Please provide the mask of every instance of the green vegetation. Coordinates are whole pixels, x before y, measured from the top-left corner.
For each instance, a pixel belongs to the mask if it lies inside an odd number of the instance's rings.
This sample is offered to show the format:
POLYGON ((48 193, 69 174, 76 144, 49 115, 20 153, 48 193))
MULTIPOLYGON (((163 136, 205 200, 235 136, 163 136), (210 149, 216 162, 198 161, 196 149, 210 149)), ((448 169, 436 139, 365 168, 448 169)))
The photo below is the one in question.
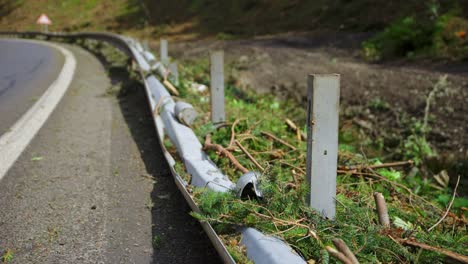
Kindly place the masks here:
POLYGON ((155 235, 153 238, 152 243, 154 248, 158 248, 161 247, 162 243, 162 237, 159 235, 155 235))
POLYGON ((465 35, 468 30, 468 20, 460 16, 458 12, 449 12, 439 16, 437 6, 431 5, 429 9, 433 15, 408 16, 395 21, 379 33, 369 40, 363 43, 363 48, 366 58, 370 60, 378 60, 386 58, 402 57, 405 56, 410 58, 421 55, 455 59, 468 59, 468 36, 465 35))
POLYGON ((41 156, 33 156, 31 159, 31 161, 39 161, 43 160, 43 157, 41 156))
POLYGON ((2 263, 8 263, 12 261, 13 261, 14 253, 11 249, 6 249, 1 258, 2 263))
MULTIPOLYGON (((0 0, 0 8, 1 10, 0 23, 2 30, 38 30, 41 28, 35 23, 41 13, 46 13, 52 21, 53 24, 48 28, 53 31, 77 31, 96 30, 100 31, 109 30, 118 30, 119 18, 124 17, 135 12, 134 6, 128 0, 109 0, 105 1, 91 0, 53 0, 47 1, 37 0, 26 0, 18 1, 0 0)), ((130 21, 133 25, 134 20, 130 21)))
MULTIPOLYGON (((180 96, 194 105, 204 116, 200 117, 192 127, 201 141, 205 141, 206 135, 211 134, 213 143, 219 144, 231 151, 240 163, 250 170, 260 170, 232 143, 232 137, 243 145, 265 169, 260 184, 264 194, 263 200, 241 200, 233 193, 217 193, 195 188, 193 195, 202 213, 192 213, 197 219, 210 222, 222 236, 232 254, 240 263, 244 263, 243 252, 239 246, 235 227, 239 225, 254 227, 262 231, 282 238, 307 259, 313 259, 325 263, 329 257, 325 247, 331 245, 331 239, 342 238, 363 263, 381 263, 444 262, 445 256, 437 252, 405 246, 402 241, 415 241, 466 255, 466 206, 468 200, 460 197, 455 198, 449 214, 439 225, 428 231, 442 216, 451 200, 453 190, 446 185, 441 187, 433 180, 423 176, 421 171, 413 173, 406 169, 384 168, 373 170, 372 166, 391 161, 381 156, 369 156, 369 153, 380 153, 374 149, 388 147, 382 142, 375 144, 359 144, 365 140, 359 138, 356 127, 343 127, 340 131, 339 165, 343 168, 347 166, 359 166, 357 171, 350 170, 342 172, 338 177, 337 198, 337 219, 333 221, 325 220, 315 211, 306 206, 304 199, 308 191, 304 174, 306 145, 284 123, 286 117, 303 126, 305 119, 305 111, 292 102, 277 101, 272 95, 258 95, 249 90, 242 90, 237 87, 235 79, 229 77, 226 89, 226 106, 229 120, 228 125, 217 129, 209 122, 209 91, 200 92, 193 83, 209 85, 208 62, 204 60, 186 64, 181 70, 180 96), (393 226, 387 228, 379 226, 373 198, 373 192, 382 192, 386 200, 393 226), (265 137, 261 132, 269 132, 293 145, 294 149, 265 137)), ((404 156, 415 159, 417 167, 424 166, 424 157, 432 153, 419 123, 414 125, 413 131, 404 142, 404 156)), ((234 183, 241 174, 228 159, 212 151, 207 151, 210 157, 234 183)), ((381 100, 374 100, 370 105, 377 111, 385 111, 390 106, 381 100)), ((175 155, 173 144, 165 142, 165 146, 175 155)), ((228 72, 236 65, 230 65, 228 72)))

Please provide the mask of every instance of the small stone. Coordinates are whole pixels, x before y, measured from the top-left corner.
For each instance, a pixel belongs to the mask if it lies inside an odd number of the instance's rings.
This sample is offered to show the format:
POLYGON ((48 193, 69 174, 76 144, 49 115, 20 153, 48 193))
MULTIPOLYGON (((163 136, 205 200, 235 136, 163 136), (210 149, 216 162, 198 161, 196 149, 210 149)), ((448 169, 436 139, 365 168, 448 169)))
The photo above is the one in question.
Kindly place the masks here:
POLYGON ((94 210, 98 207, 95 205, 94 205, 90 208, 93 210, 94 210))

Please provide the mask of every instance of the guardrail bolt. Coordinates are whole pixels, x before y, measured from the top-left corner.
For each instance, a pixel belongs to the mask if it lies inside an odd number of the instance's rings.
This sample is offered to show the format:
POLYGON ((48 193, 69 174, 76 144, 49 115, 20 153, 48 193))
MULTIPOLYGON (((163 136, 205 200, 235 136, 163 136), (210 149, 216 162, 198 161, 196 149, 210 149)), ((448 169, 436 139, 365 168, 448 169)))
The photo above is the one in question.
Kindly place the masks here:
POLYGON ((216 51, 211 54, 211 98, 211 109, 212 123, 216 125, 221 124, 225 122, 225 107, 224 84, 224 51, 216 51))
POLYGON ((340 75, 336 74, 320 74, 318 75, 309 75, 308 80, 307 131, 306 177, 310 187, 310 192, 307 198, 309 205, 320 212, 323 216, 329 219, 335 219, 336 207, 336 186, 338 150, 338 130, 339 108, 340 84, 340 75))

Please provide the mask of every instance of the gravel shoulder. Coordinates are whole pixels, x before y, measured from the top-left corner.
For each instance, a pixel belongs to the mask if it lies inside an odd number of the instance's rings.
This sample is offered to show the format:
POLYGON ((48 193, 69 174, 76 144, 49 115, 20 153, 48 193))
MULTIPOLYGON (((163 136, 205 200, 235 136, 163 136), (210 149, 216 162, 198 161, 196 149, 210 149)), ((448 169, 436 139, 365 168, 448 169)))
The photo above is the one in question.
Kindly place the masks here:
POLYGON ((76 56, 78 65, 73 82, 63 99, 28 147, 0 183, 0 255, 9 248, 13 253, 12 263, 193 263, 212 262, 217 259, 213 249, 198 223, 188 215, 188 209, 173 182, 161 153, 146 105, 144 91, 137 87, 123 96, 117 97, 107 92, 112 85, 103 64, 91 54, 80 48, 66 45, 76 56), (153 244, 155 235, 161 238, 153 244))

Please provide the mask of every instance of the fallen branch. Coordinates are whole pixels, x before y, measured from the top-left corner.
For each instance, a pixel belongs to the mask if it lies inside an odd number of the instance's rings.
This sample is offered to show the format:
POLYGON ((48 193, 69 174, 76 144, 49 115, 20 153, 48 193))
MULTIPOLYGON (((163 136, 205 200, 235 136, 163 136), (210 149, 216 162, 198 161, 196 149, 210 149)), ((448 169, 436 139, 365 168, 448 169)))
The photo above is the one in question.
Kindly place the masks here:
POLYGON ((239 141, 235 140, 236 145, 240 148, 243 153, 253 162, 258 169, 262 172, 264 171, 264 169, 257 161, 242 145, 239 141))
POLYGON ((342 253, 335 249, 329 246, 327 246, 325 247, 328 253, 341 262, 345 264, 353 264, 353 262, 349 259, 342 253))
POLYGON ((273 224, 279 224, 289 226, 296 226, 304 228, 308 230, 308 235, 312 236, 314 239, 319 240, 318 236, 317 235, 314 231, 312 231, 310 227, 304 224, 302 224, 301 225, 300 220, 295 221, 291 221, 285 220, 278 218, 274 217, 270 211, 270 216, 254 211, 250 211, 254 214, 260 217, 271 220, 275 223, 273 224))
POLYGON ((371 178, 380 180, 386 182, 392 186, 396 186, 403 189, 404 190, 410 195, 410 200, 412 196, 420 200, 429 205, 438 212, 443 212, 440 208, 433 204, 429 201, 418 195, 414 193, 411 189, 404 185, 400 183, 395 182, 386 178, 386 177, 382 176, 371 170, 373 172, 371 173, 363 172, 359 172, 351 170, 349 171, 337 170, 337 173, 340 174, 356 175, 363 176, 367 178, 371 178))
POLYGON ((173 95, 178 96, 179 96, 179 92, 178 91, 168 80, 164 79, 163 83, 173 95))
POLYGON ((403 161, 387 163, 380 164, 367 166, 362 165, 354 166, 338 166, 339 170, 354 170, 373 169, 377 169, 395 167, 399 167, 406 166, 410 165, 410 166, 414 164, 414 161, 410 160, 406 161, 403 161))
POLYGON ((286 117, 285 121, 288 126, 296 133, 297 137, 297 138, 300 142, 301 140, 304 141, 306 140, 306 136, 293 121, 287 118, 286 117))
POLYGON ((162 102, 168 97, 165 96, 161 96, 153 111, 153 114, 155 117, 159 115, 159 111, 161 106, 162 106, 162 102))
POLYGON ((243 173, 247 173, 249 170, 242 166, 238 161, 230 152, 220 145, 211 143, 211 136, 209 133, 206 137, 204 147, 205 150, 211 149, 214 150, 221 155, 223 155, 229 159, 236 169, 237 169, 243 172, 243 173))
POLYGON ((294 150, 298 149, 285 141, 277 137, 270 133, 263 131, 262 130, 261 134, 270 138, 290 148, 293 150, 294 150))
POLYGON ((429 232, 442 222, 445 219, 449 212, 453 204, 456 194, 457 189, 459 184, 460 178, 460 176, 458 176, 457 182, 455 187, 454 190, 452 198, 447 209, 441 219, 431 227, 427 230, 429 232))
POLYGON ((385 200, 382 194, 383 193, 375 192, 374 193, 374 197, 378 214, 380 224, 384 226, 385 227, 389 227, 390 225, 390 221, 386 204, 385 200))
POLYGON ((233 123, 231 127, 231 136, 228 148, 229 148, 233 147, 235 138, 235 128, 238 123, 242 120, 244 119, 236 119, 233 123))
POLYGON ((441 248, 418 242, 413 240, 408 240, 400 239, 397 241, 401 243, 401 244, 413 246, 423 249, 439 253, 444 255, 455 260, 459 261, 459 262, 468 264, 468 256, 466 256, 450 251, 446 249, 441 248))
POLYGON ((353 264, 359 264, 359 262, 354 254, 349 248, 343 240, 335 238, 332 241, 335 246, 337 250, 344 254, 353 264))
POLYGON ((304 170, 299 167, 296 166, 292 164, 288 163, 284 161, 279 161, 280 164, 283 164, 288 166, 297 170, 301 173, 305 175, 307 173, 304 170))

